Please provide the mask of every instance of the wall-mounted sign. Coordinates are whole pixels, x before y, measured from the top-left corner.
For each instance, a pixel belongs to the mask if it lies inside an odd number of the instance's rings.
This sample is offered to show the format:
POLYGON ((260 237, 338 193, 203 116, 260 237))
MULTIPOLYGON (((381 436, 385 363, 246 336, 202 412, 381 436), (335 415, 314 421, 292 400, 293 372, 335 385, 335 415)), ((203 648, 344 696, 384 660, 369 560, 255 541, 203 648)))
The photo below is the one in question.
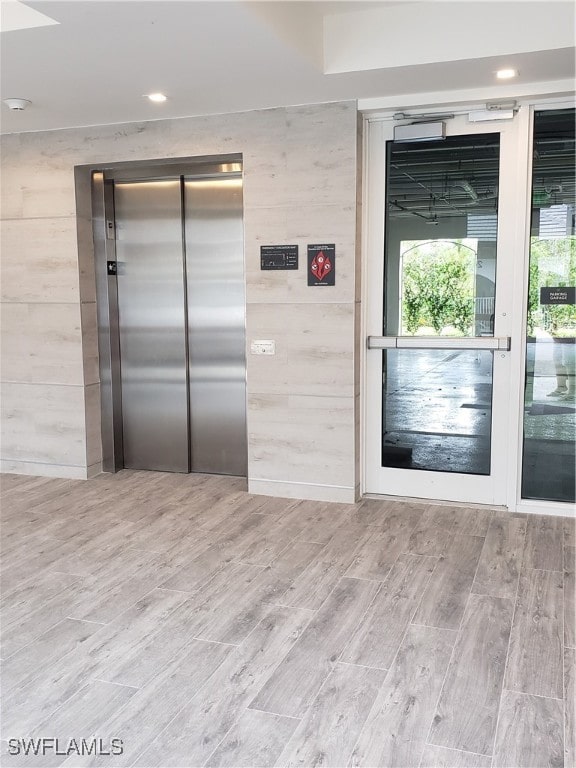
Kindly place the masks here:
POLYGON ((308 263, 308 286, 335 286, 335 244, 321 244, 319 245, 308 245, 307 249, 308 263))
POLYGON ((540 305, 572 305, 576 304, 576 287, 572 286, 568 286, 564 287, 540 287, 540 305))
POLYGON ((298 270, 298 245, 266 245, 260 247, 261 266, 261 270, 298 270))

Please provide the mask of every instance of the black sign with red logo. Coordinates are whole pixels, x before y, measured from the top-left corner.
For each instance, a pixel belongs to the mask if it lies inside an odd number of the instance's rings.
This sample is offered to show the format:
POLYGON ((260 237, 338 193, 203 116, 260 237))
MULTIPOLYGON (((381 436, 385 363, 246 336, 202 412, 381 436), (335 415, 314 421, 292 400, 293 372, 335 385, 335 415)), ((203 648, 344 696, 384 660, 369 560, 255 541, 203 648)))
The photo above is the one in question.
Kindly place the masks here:
POLYGON ((308 261, 308 286, 335 286, 335 244, 322 244, 320 245, 308 245, 307 249, 308 261))

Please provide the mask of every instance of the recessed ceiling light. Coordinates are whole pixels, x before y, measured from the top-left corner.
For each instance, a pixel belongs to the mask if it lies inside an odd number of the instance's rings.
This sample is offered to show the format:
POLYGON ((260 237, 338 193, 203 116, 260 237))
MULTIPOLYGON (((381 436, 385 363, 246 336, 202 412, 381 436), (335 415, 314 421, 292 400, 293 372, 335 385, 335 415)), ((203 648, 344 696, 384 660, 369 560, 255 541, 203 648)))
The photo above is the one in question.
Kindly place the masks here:
POLYGON ((167 98, 164 94, 160 93, 151 93, 153 94, 148 94, 147 98, 152 101, 157 103, 164 102, 168 99, 167 98))
POLYGON ((516 77, 518 74, 517 70, 509 68, 496 71, 496 76, 499 79, 510 79, 516 77))

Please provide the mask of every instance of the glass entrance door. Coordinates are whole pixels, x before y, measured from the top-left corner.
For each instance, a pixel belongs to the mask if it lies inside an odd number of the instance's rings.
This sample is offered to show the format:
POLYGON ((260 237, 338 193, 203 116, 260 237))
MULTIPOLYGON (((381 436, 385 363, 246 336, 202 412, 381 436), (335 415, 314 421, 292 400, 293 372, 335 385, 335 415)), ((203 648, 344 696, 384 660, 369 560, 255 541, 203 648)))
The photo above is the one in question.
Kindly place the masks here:
POLYGON ((367 419, 366 492, 494 504, 505 504, 508 429, 511 313, 513 291, 512 244, 516 222, 514 120, 472 125, 463 116, 447 121, 445 139, 413 142, 394 142, 391 128, 381 123, 369 140, 380 147, 383 176, 379 181, 372 176, 372 194, 381 197, 383 229, 370 227, 367 376, 367 419))

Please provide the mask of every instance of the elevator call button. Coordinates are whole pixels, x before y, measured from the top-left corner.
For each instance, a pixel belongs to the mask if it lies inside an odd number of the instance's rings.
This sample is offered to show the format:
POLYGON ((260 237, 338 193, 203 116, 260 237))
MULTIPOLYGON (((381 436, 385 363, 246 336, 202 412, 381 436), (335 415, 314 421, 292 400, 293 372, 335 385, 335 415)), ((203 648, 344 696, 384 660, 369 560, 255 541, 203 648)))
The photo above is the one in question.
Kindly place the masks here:
POLYGON ((298 245, 266 245, 260 247, 261 265, 261 270, 298 270, 298 245))

